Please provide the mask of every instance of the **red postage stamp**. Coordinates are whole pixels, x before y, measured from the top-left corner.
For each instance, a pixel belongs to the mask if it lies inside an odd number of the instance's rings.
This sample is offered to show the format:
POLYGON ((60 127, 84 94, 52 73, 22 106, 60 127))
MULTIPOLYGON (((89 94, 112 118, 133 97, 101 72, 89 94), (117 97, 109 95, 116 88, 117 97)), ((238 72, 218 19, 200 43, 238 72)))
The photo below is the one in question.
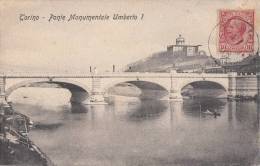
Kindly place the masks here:
POLYGON ((235 52, 239 53, 248 52, 253 52, 254 50, 254 10, 220 10, 219 13, 219 51, 222 52, 235 52))

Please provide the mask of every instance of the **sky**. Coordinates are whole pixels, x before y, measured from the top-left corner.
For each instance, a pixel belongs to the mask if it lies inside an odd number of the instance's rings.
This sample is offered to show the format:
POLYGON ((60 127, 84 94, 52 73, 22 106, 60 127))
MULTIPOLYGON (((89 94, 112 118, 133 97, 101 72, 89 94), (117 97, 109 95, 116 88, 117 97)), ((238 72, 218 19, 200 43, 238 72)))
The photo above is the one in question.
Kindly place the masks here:
MULTIPOLYGON (((0 66, 4 66, 15 70, 28 69, 70 71, 89 71, 89 66, 96 67, 99 71, 112 70, 113 63, 118 71, 122 69, 125 65, 147 57, 153 53, 166 50, 168 44, 175 44, 175 40, 180 33, 185 38, 187 44, 202 44, 201 49, 208 52, 208 41, 209 35, 218 21, 218 10, 223 9, 255 9, 255 32, 260 32, 260 0, 149 0, 99 0, 101 1, 87 0, 83 1, 77 0, 38 0, 33 1, 25 0, 0 0, 0 66), (80 21, 70 22, 48 22, 49 14, 69 16, 74 13, 78 15, 101 15, 125 14, 130 15, 134 14, 140 16, 144 14, 143 20, 129 21, 113 21, 110 17, 109 21, 78 22, 80 21), (41 16, 38 21, 20 21, 20 14, 41 16), (45 16, 45 20, 40 18, 45 16)), ((215 29, 210 40, 210 47, 213 52, 214 56, 218 56, 216 51, 217 29, 215 29)))

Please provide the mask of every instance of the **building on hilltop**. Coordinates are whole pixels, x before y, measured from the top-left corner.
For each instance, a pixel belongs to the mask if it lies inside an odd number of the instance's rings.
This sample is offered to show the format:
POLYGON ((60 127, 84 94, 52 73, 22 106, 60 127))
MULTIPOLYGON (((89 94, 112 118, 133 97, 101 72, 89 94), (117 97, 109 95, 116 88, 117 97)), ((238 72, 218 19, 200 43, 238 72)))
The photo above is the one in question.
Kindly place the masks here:
POLYGON ((168 45, 167 48, 167 52, 171 52, 173 56, 174 55, 191 56, 195 56, 203 54, 205 55, 206 54, 205 51, 199 51, 199 47, 202 45, 186 45, 185 42, 185 38, 180 35, 178 36, 180 37, 176 38, 176 44, 174 45, 168 45))
POLYGON ((127 65, 126 72, 170 72, 170 70, 175 69, 181 72, 186 72, 186 68, 189 72, 192 71, 196 71, 200 70, 205 66, 213 64, 215 64, 214 60, 211 57, 207 56, 205 51, 201 50, 199 50, 200 45, 189 45, 185 44, 185 40, 180 34, 176 39, 176 44, 174 45, 169 45, 167 46, 167 50, 156 53, 154 53, 150 56, 146 58, 133 63, 127 65))

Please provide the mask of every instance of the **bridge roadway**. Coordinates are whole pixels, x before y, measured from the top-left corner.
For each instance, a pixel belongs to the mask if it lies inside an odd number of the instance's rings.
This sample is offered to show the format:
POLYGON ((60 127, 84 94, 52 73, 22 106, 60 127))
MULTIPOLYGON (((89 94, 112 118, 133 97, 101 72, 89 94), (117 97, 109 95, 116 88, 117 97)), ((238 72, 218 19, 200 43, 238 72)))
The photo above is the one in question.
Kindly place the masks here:
MULTIPOLYGON (((237 77, 238 77, 236 73, 221 74, 201 73, 177 73, 174 71, 170 73, 150 73, 128 72, 99 73, 84 73, 80 72, 68 73, 48 73, 50 72, 42 73, 31 72, 21 73, 7 72, 1 75, 0 76, 0 94, 1 102, 5 102, 8 98, 11 93, 17 89, 21 87, 27 87, 33 84, 38 83, 50 83, 57 84, 64 88, 67 88, 71 93, 71 101, 74 102, 92 104, 99 104, 104 103, 104 97, 107 95, 108 89, 120 83, 130 82, 134 84, 138 82, 151 83, 155 84, 161 87, 167 91, 169 95, 169 99, 178 101, 182 101, 181 91, 184 87, 195 82, 211 82, 219 85, 226 91, 229 96, 236 96, 236 81, 237 77)), ((256 77, 255 75, 245 76, 246 77, 256 77)))

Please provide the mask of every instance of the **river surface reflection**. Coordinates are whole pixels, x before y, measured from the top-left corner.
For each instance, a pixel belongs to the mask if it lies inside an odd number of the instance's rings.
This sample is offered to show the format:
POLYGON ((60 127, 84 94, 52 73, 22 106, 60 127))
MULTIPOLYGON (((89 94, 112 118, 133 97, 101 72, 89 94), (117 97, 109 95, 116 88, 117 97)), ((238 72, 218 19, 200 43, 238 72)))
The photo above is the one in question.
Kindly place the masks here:
POLYGON ((192 100, 186 100, 182 103, 178 102, 174 102, 153 100, 136 100, 115 101, 113 105, 98 105, 94 106, 72 105, 57 105, 53 106, 25 104, 14 103, 14 108, 19 111, 29 116, 34 120, 37 127, 30 132, 30 138, 59 166, 139 166, 170 166, 175 165, 188 166, 215 165, 219 166, 232 165, 237 165, 246 166, 255 163, 258 150, 257 141, 258 130, 257 109, 257 102, 229 102, 226 100, 208 99, 192 100), (202 114, 206 109, 216 110, 222 114, 218 117, 202 114))

